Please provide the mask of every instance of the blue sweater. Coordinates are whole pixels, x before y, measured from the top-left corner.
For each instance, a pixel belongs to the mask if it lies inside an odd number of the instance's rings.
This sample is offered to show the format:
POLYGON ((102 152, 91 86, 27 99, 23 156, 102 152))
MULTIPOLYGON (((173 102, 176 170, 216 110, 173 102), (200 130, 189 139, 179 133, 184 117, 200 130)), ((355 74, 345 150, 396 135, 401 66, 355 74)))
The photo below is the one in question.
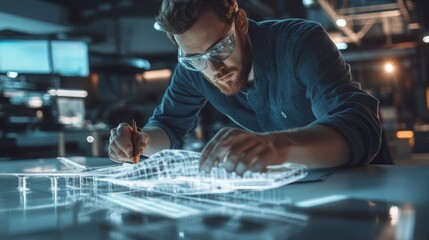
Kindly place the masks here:
POLYGON ((185 135, 195 129, 200 111, 208 101, 218 110, 244 129, 256 132, 266 132, 291 129, 316 124, 328 126, 336 130, 346 139, 352 156, 348 163, 349 166, 365 164, 371 161, 380 149, 381 126, 378 116, 378 100, 361 90, 353 84, 349 65, 345 63, 340 53, 327 34, 319 24, 304 20, 291 19, 287 20, 255 22, 249 19, 249 32, 252 43, 254 78, 254 85, 232 96, 226 96, 204 78, 201 72, 188 71, 180 65, 176 67, 172 80, 164 95, 162 102, 155 110, 145 127, 157 126, 163 129, 170 138, 171 148, 182 148, 185 135))

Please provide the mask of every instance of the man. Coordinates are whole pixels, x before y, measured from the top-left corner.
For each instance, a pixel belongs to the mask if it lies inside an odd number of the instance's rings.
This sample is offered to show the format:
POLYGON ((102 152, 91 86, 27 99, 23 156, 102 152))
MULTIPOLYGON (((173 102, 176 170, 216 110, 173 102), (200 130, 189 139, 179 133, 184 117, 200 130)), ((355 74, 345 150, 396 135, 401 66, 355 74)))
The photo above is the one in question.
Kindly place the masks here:
MULTIPOLYGON (((335 167, 368 164, 379 151, 381 129, 378 117, 378 101, 352 84, 349 65, 345 64, 338 50, 321 26, 310 21, 294 19, 288 20, 256 22, 248 19, 244 11, 237 6, 236 0, 164 0, 157 20, 169 37, 178 47, 178 65, 161 103, 140 133, 139 154, 148 155, 166 148, 181 148, 184 136, 196 128, 198 114, 207 101, 243 128, 238 129, 226 128, 219 131, 202 150, 200 169, 206 172, 221 161, 227 171, 241 174, 247 171, 263 171, 266 166, 290 162, 305 164, 309 167, 335 167)), ((131 160, 132 150, 130 139, 131 127, 124 123, 112 130, 109 152, 110 158, 118 162, 131 160)))

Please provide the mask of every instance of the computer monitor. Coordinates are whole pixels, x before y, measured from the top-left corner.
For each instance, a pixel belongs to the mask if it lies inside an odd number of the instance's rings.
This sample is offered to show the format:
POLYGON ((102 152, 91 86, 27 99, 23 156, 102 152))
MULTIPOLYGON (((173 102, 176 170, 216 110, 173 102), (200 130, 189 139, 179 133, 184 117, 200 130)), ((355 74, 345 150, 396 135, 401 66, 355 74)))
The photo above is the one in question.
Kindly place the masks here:
POLYGON ((84 126, 85 118, 85 98, 63 97, 58 97, 57 95, 56 100, 58 115, 58 122, 61 124, 66 126, 80 128, 84 126))
POLYGON ((39 74, 47 74, 51 73, 51 70, 49 56, 49 40, 27 39, 0 39, 0 73, 5 73, 11 71, 20 73, 39 74))
POLYGON ((88 47, 85 41, 72 41, 52 40, 51 43, 52 58, 53 68, 53 72, 62 76, 74 76, 87 77, 89 74, 88 47))

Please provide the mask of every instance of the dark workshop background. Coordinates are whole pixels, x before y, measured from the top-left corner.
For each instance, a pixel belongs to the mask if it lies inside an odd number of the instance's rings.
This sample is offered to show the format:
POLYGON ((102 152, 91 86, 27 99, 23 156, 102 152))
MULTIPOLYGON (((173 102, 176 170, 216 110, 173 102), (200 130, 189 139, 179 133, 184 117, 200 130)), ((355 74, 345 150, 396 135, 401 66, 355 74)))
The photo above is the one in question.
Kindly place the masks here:
MULTIPOLYGON (((107 156, 109 130, 121 122, 130 122, 135 118, 141 126, 145 123, 160 100, 170 80, 171 72, 177 63, 177 49, 167 38, 163 32, 156 30, 155 17, 161 4, 161 0, 0 0, 0 159, 17 159, 66 155, 107 156)), ((429 12, 428 1, 417 0, 242 0, 238 4, 247 11, 249 17, 256 20, 293 18, 304 18, 321 23, 341 51, 345 59, 351 66, 354 80, 360 83, 362 88, 379 99, 381 103, 380 111, 387 145, 396 164, 420 163, 429 165, 429 58, 429 12)), ((225 126, 233 126, 232 122, 208 105, 203 111, 199 121, 199 126, 186 140, 185 148, 199 150, 216 131, 225 126)))

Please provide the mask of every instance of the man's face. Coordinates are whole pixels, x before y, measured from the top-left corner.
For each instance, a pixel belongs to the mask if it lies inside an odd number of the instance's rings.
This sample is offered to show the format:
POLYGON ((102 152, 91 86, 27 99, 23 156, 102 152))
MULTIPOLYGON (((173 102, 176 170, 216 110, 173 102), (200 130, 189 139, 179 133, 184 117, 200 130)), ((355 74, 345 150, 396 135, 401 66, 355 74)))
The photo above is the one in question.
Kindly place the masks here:
POLYGON ((252 63, 250 44, 247 40, 247 26, 245 27, 246 31, 241 30, 243 24, 247 24, 247 20, 243 21, 243 15, 236 15, 235 26, 222 22, 213 11, 210 10, 203 13, 195 24, 183 34, 174 36, 183 54, 187 56, 191 56, 205 53, 218 43, 226 38, 231 31, 237 45, 230 56, 221 62, 207 59, 207 68, 201 71, 207 80, 213 84, 223 93, 227 95, 233 95, 239 92, 246 84, 248 78, 252 63))

